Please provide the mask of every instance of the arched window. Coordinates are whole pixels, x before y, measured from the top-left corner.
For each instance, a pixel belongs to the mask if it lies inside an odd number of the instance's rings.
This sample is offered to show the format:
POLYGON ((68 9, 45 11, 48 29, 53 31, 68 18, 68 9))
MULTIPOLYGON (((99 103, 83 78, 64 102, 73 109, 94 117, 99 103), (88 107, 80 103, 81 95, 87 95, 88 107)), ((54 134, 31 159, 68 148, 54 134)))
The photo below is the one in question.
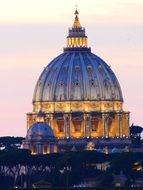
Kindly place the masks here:
POLYGON ((80 132, 81 130, 81 125, 82 121, 79 119, 77 119, 73 121, 75 132, 80 132))
POLYGON ((36 145, 32 145, 32 154, 36 154, 37 152, 36 145))
POLYGON ((98 118, 92 118, 91 121, 91 130, 94 132, 96 132, 98 128, 99 120, 98 118))
POLYGON ((44 145, 43 150, 44 155, 45 154, 49 154, 50 153, 50 149, 49 145, 44 145))
POLYGON ((107 119, 107 125, 109 129, 112 124, 112 118, 110 117, 108 118, 107 119))
POLYGON ((110 133, 112 122, 113 119, 110 117, 108 117, 106 121, 106 136, 109 136, 110 134, 110 133))
POLYGON ((59 133, 60 133, 64 132, 64 120, 57 120, 58 129, 59 133))

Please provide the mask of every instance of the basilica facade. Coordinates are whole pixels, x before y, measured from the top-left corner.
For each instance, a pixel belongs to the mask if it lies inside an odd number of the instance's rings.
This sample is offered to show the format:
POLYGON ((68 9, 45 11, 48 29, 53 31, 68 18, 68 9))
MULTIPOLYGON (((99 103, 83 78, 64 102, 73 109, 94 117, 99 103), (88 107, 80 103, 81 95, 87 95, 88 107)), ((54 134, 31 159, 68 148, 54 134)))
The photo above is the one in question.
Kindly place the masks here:
POLYGON ((84 150, 96 147, 112 146, 114 147, 129 145, 129 112, 123 111, 123 98, 121 89, 118 81, 114 73, 108 65, 99 57, 91 52, 91 48, 88 45, 88 39, 85 33, 85 29, 81 26, 78 15, 78 11, 76 10, 73 26, 69 29, 69 33, 67 37, 67 44, 63 51, 63 53, 58 56, 49 63, 40 76, 36 85, 33 97, 33 111, 27 114, 27 135, 23 144, 24 148, 28 148, 34 153, 46 153, 67 151, 74 150, 84 150))

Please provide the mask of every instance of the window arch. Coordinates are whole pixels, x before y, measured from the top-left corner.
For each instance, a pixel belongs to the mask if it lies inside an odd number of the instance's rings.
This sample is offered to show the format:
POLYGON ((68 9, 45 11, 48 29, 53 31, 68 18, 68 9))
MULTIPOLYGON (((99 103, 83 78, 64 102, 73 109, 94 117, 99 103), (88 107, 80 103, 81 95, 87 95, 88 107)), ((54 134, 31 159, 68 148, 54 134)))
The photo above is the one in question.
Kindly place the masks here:
POLYGON ((92 118, 91 121, 91 131, 96 132, 97 132, 98 128, 99 120, 98 118, 92 118))

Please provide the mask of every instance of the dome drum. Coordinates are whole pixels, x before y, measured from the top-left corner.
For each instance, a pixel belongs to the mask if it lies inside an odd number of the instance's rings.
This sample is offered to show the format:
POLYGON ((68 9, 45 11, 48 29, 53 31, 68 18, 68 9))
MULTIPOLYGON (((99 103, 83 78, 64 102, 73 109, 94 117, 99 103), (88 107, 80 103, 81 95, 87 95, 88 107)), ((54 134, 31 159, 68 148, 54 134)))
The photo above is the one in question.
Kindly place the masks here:
MULTIPOLYGON (((128 112, 114 112, 116 111, 108 112, 98 112, 94 111, 96 112, 88 112, 90 113, 82 112, 62 113, 60 112, 55 114, 51 113, 46 113, 45 115, 45 119, 44 121, 48 123, 51 127, 54 133, 55 138, 61 139, 70 137, 73 138, 86 138, 90 137, 94 138, 98 137, 102 138, 107 137, 113 138, 114 137, 118 137, 129 136, 128 128, 126 126, 129 122, 128 112)), ((32 128, 31 127, 35 120, 35 113, 32 117, 31 113, 30 115, 27 115, 28 121, 28 128, 32 128)))
POLYGON ((36 112, 37 112, 42 109, 43 112, 48 113, 53 113, 60 112, 65 113, 80 112, 100 112, 110 112, 114 111, 119 112, 123 111, 123 102, 119 101, 74 101, 68 102, 64 101, 62 102, 37 102, 33 103, 33 111, 36 112))

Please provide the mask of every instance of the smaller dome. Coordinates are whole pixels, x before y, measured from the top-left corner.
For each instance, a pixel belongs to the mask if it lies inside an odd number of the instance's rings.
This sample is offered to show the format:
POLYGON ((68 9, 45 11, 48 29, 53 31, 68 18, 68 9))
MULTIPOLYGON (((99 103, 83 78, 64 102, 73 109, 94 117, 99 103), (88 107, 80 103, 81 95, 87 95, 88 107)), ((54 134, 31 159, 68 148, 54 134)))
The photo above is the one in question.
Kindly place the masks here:
POLYGON ((27 137, 25 138, 30 139, 38 139, 36 140, 41 139, 45 139, 54 138, 54 134, 53 131, 50 126, 43 122, 38 122, 34 124, 33 123, 32 127, 29 128, 27 132, 27 137))
POLYGON ((120 153, 121 152, 118 148, 114 147, 111 151, 111 153, 120 153))

